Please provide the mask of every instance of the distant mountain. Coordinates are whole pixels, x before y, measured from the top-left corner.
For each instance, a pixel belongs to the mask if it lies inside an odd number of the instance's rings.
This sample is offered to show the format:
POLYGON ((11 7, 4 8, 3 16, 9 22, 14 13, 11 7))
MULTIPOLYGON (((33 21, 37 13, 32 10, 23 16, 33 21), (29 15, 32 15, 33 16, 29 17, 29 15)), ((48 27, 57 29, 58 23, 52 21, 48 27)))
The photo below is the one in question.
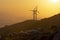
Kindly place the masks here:
POLYGON ((21 30, 25 30, 23 31, 27 30, 39 28, 45 28, 43 29, 47 28, 47 29, 52 26, 54 25, 59 26, 60 26, 60 14, 59 14, 52 16, 53 17, 43 19, 41 20, 35 21, 31 20, 27 20, 23 22, 18 23, 11 25, 7 25, 4 27, 0 29, 1 32, 20 32, 21 30))

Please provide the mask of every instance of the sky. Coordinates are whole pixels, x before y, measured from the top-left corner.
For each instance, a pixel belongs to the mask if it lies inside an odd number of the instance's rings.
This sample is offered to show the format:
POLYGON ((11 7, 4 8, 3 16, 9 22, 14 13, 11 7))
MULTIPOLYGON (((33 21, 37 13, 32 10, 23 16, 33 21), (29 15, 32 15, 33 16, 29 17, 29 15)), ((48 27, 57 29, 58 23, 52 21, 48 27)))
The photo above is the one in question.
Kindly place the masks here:
POLYGON ((40 14, 38 14, 38 20, 42 19, 43 18, 47 18, 57 14, 58 13, 60 13, 60 0, 0 0, 0 27, 1 25, 12 24, 20 22, 23 22, 21 21, 32 19, 32 13, 33 15, 32 11, 29 10, 33 10, 37 5, 38 9, 38 10, 40 14))

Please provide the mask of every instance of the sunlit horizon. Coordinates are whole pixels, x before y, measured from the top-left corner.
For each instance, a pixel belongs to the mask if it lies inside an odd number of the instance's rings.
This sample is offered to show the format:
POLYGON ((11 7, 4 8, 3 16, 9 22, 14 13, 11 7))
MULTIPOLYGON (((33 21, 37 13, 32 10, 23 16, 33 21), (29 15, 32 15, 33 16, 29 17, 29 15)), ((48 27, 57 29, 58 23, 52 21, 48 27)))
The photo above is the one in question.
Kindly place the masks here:
POLYGON ((32 19, 32 12, 28 10, 30 10, 34 9, 37 4, 38 8, 38 12, 39 10, 40 14, 38 14, 38 19, 47 18, 57 14, 60 13, 60 0, 1 0, 0 3, 1 3, 0 6, 0 24, 9 24, 18 22, 26 20, 32 19))

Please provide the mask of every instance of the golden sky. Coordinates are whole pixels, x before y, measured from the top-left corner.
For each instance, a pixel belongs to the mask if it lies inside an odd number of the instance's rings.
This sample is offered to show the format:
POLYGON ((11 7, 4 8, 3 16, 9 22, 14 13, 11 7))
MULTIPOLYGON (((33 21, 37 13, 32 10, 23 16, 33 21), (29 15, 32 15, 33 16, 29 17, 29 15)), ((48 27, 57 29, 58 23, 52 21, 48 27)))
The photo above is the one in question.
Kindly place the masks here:
POLYGON ((40 13, 38 16, 38 19, 45 18, 52 16, 60 12, 60 0, 0 0, 0 24, 8 24, 6 23, 11 24, 9 23, 14 23, 25 20, 30 19, 32 19, 32 12, 28 10, 32 10, 37 4, 38 8, 38 9, 40 13))

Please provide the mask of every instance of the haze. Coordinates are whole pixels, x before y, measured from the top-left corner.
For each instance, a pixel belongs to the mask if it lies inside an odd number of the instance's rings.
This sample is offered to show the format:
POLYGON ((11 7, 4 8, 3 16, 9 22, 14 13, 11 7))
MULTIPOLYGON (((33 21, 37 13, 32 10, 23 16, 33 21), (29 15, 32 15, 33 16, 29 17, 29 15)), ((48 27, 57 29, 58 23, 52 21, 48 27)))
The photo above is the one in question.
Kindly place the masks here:
POLYGON ((47 18, 52 16, 60 12, 60 1, 59 0, 56 2, 55 2, 51 0, 0 0, 0 26, 8 24, 12 24, 20 22, 26 20, 32 19, 32 11, 28 11, 31 10, 37 5, 38 7, 38 9, 40 13, 38 16, 38 19, 47 18))

